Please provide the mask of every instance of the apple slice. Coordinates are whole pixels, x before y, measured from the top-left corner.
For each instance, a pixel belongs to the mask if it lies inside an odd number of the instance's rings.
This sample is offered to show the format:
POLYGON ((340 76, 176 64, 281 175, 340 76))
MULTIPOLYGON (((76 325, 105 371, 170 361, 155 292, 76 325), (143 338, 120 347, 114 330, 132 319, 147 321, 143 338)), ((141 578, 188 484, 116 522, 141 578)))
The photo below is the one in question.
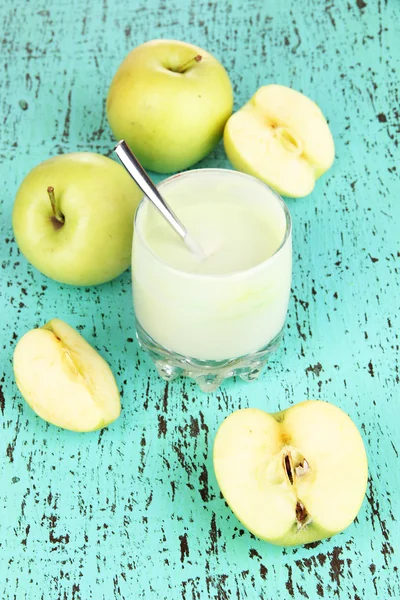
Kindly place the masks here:
POLYGON ((228 416, 220 427, 215 438, 213 459, 217 480, 225 499, 237 517, 253 534, 274 544, 286 546, 308 543, 334 535, 350 525, 358 513, 366 491, 368 472, 366 452, 359 432, 349 416, 340 409, 329 403, 317 400, 310 400, 295 405, 282 412, 270 414, 258 409, 245 409, 237 411, 228 416))
POLYGON ((17 343, 14 353, 13 365, 17 385, 24 399, 39 416, 56 426, 75 431, 91 431, 102 428, 118 418, 120 411, 120 397, 114 377, 108 364, 72 327, 58 319, 53 319, 43 327, 29 331, 17 343))
POLYGON ((247 104, 229 118, 224 131, 224 146, 229 159, 236 169, 255 176, 269 185, 282 195, 290 197, 304 197, 313 190, 316 180, 332 165, 334 158, 334 142, 328 125, 319 107, 306 96, 290 88, 276 84, 261 87, 247 104))

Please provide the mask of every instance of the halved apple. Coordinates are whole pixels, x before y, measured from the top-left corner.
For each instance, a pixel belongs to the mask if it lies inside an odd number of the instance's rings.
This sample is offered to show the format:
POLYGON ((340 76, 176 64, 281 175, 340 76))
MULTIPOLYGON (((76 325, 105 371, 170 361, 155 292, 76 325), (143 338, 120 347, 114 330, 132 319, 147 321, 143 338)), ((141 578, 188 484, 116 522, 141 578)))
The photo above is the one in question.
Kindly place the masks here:
POLYGON ((228 416, 219 428, 215 439, 213 460, 217 480, 225 499, 237 517, 253 534, 274 544, 286 546, 308 543, 334 535, 350 525, 358 513, 366 491, 368 472, 367 457, 360 433, 348 415, 332 404, 317 400, 301 402, 279 413, 270 414, 258 409, 245 409, 237 411, 228 416))
POLYGON ((328 125, 319 107, 306 96, 288 87, 273 84, 261 87, 249 101, 227 121, 224 132, 224 146, 229 159, 235 168, 246 173, 256 176, 284 196, 293 197, 307 196, 313 190, 316 180, 333 164, 335 148, 332 135, 328 125))
POLYGON ((102 428, 118 418, 120 411, 120 396, 114 377, 108 364, 84 339, 81 335, 66 323, 58 319, 53 319, 44 326, 30 331, 19 340, 14 351, 13 367, 17 385, 24 399, 39 416, 56 426, 75 431, 91 431, 102 428))

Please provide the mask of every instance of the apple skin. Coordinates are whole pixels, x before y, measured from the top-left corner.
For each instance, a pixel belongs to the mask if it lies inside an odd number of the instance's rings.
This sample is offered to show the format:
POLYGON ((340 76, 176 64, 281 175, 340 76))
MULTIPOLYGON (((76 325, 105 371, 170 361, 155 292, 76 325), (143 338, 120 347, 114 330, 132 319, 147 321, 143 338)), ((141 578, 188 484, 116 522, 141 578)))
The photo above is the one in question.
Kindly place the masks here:
POLYGON ((25 400, 34 412, 49 423, 68 430, 80 432, 94 431, 105 427, 118 418, 120 414, 120 395, 112 372, 108 364, 96 351, 76 330, 60 319, 53 319, 42 327, 29 331, 20 338, 14 350, 13 367, 17 386, 25 400))
POLYGON ((40 271, 47 276, 62 283, 87 286, 99 284, 112 280, 128 268, 130 264, 134 214, 143 194, 121 165, 110 159, 95 153, 82 152, 59 155, 45 161, 31 170, 19 187, 13 208, 12 221, 16 241, 23 255, 40 271), (53 185, 56 199, 65 218, 64 224, 58 228, 54 226, 53 213, 47 189, 53 185))
POLYGON ((354 423, 346 413, 332 404, 319 400, 310 400, 296 404, 281 412, 270 414, 259 409, 251 408, 235 411, 224 420, 217 433, 214 444, 213 459, 216 478, 224 498, 240 522, 256 536, 274 545, 291 546, 309 543, 333 536, 348 527, 354 520, 364 499, 368 478, 368 462, 362 438, 354 423), (309 471, 295 479, 295 486, 288 481, 283 466, 282 455, 289 447, 294 458, 297 454, 308 461, 309 471), (307 508, 312 520, 298 530, 295 516, 298 499, 307 508))
POLYGON ((110 86, 106 104, 108 121, 116 139, 124 139, 145 168, 161 173, 169 173, 186 169, 205 157, 216 145, 222 137, 224 126, 232 112, 233 104, 233 95, 231 83, 226 71, 216 58, 201 48, 181 41, 169 40, 153 40, 139 46, 130 52, 118 69, 110 86), (202 59, 192 65, 182 74, 173 70, 200 54, 202 59))

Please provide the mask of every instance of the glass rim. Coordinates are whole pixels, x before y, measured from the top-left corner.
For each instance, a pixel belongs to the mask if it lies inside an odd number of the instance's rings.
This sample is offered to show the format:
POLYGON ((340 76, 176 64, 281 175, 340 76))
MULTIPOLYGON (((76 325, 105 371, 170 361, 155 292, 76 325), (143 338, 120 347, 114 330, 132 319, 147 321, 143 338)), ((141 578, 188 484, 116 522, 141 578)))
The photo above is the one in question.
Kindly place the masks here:
POLYGON ((161 264, 167 269, 172 271, 177 274, 191 278, 213 279, 232 278, 238 277, 253 273, 265 267, 267 263, 271 263, 283 249, 291 236, 292 230, 292 219, 287 205, 280 195, 272 188, 267 184, 256 177, 242 172, 231 169, 217 168, 202 168, 183 171, 172 175, 161 181, 156 186, 161 192, 161 188, 170 184, 176 179, 198 173, 223 173, 229 176, 235 176, 249 179, 255 182, 272 193, 282 208, 285 219, 285 232, 281 243, 274 253, 263 261, 249 268, 220 274, 198 273, 193 273, 176 268, 167 262, 155 253, 147 241, 145 236, 137 225, 140 211, 147 202, 151 203, 145 195, 142 198, 137 207, 134 218, 134 229, 133 236, 137 235, 141 243, 156 261, 161 264))

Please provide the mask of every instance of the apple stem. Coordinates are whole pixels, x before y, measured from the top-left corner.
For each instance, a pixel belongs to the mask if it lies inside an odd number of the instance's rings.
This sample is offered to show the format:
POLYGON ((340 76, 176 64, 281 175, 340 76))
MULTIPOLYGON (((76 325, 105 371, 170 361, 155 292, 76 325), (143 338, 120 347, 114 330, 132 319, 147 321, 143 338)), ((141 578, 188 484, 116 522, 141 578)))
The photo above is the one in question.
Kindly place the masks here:
POLYGON ((194 66, 194 64, 199 62, 202 60, 202 56, 199 54, 192 58, 188 61, 184 63, 176 69, 176 72, 181 73, 183 73, 193 66, 194 66))
POLYGON ((56 199, 53 186, 48 186, 47 190, 49 197, 54 217, 59 223, 63 224, 65 220, 64 216, 61 212, 56 199))

